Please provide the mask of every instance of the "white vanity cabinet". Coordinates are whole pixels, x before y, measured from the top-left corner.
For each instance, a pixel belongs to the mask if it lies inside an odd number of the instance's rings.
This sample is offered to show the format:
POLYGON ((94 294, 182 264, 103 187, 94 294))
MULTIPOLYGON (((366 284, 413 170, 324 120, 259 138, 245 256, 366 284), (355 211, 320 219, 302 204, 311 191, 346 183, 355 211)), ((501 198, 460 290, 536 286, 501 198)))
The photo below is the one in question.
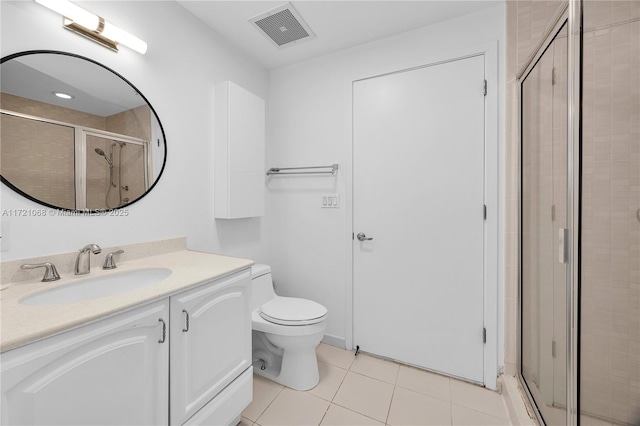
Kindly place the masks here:
MULTIPOLYGON (((251 379, 251 292, 251 281, 249 269, 231 276, 177 295, 171 298, 171 336, 170 355, 171 359, 170 380, 171 385, 170 398, 171 425, 180 425, 184 423, 244 372, 251 379)), ((223 424, 232 420, 219 413, 207 413, 213 407, 207 407, 203 416, 198 416, 193 424, 223 424)), ((228 411, 234 403, 240 412, 251 400, 251 380, 249 386, 244 388, 243 396, 226 401, 224 405, 228 411)))
POLYGON ((2 425, 85 425, 98 424, 121 425, 157 425, 165 423, 168 415, 167 402, 168 397, 169 339, 168 333, 169 307, 167 299, 88 325, 1 354, 2 425))
POLYGON ((1 425, 181 425, 185 424, 214 425, 231 424, 252 400, 250 269, 245 269, 222 278, 213 280, 177 294, 6 352, 0 355, 1 388, 2 392, 1 425))

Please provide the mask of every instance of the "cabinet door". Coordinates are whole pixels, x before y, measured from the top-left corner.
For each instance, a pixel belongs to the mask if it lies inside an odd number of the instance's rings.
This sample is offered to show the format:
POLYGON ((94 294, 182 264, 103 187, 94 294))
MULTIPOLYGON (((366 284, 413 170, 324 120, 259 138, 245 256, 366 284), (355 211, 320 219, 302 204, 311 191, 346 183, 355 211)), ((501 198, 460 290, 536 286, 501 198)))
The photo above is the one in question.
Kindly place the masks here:
POLYGON ((265 190, 265 101, 252 93, 232 82, 226 81, 216 85, 215 138, 214 148, 215 198, 214 213, 216 218, 228 219, 264 216, 265 190))
POLYGON ((250 289, 251 283, 249 269, 229 277, 206 284, 171 298, 171 339, 170 351, 171 361, 170 378, 171 424, 180 426, 251 365, 251 298, 250 289))
POLYGON ((168 328, 163 335, 164 324, 168 327, 168 300, 152 304, 15 349, 2 354, 1 373, 2 385, 2 425, 87 425, 92 424, 125 425, 153 425, 166 424, 168 420, 168 328))

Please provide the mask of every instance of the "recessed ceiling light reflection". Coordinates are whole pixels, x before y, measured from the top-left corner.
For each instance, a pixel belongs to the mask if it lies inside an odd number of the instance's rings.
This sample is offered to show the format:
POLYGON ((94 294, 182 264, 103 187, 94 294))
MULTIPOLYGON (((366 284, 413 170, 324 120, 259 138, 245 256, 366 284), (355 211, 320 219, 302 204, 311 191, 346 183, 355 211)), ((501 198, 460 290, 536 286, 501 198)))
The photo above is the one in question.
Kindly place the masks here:
POLYGON ((59 98, 67 100, 72 99, 75 97, 73 96, 63 92, 52 92, 52 94, 59 98))

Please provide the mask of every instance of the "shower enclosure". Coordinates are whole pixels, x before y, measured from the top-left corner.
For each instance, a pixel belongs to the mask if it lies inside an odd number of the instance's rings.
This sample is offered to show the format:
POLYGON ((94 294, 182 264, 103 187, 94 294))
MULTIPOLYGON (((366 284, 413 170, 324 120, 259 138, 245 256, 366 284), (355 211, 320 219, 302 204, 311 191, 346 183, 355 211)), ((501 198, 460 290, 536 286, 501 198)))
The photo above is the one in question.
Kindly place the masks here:
POLYGON ((544 424, 623 425, 640 425, 640 1, 587 1, 571 0, 549 28, 543 42, 519 74, 520 132, 519 308, 519 377, 539 420, 544 424))
POLYGON ((2 110, 1 115, 2 159, 2 176, 12 185, 28 196, 52 206, 72 210, 108 210, 123 206, 142 196, 149 188, 151 165, 148 141, 127 135, 60 122, 46 118, 2 110))

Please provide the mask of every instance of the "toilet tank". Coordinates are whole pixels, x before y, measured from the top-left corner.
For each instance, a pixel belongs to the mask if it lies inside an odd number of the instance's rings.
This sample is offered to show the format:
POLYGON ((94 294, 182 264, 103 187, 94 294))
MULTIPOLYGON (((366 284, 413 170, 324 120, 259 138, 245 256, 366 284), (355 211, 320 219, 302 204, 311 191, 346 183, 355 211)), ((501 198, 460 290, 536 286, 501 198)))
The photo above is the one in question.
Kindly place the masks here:
POLYGON ((252 310, 253 310, 275 297, 270 266, 262 264, 254 264, 251 269, 252 275, 252 310))

